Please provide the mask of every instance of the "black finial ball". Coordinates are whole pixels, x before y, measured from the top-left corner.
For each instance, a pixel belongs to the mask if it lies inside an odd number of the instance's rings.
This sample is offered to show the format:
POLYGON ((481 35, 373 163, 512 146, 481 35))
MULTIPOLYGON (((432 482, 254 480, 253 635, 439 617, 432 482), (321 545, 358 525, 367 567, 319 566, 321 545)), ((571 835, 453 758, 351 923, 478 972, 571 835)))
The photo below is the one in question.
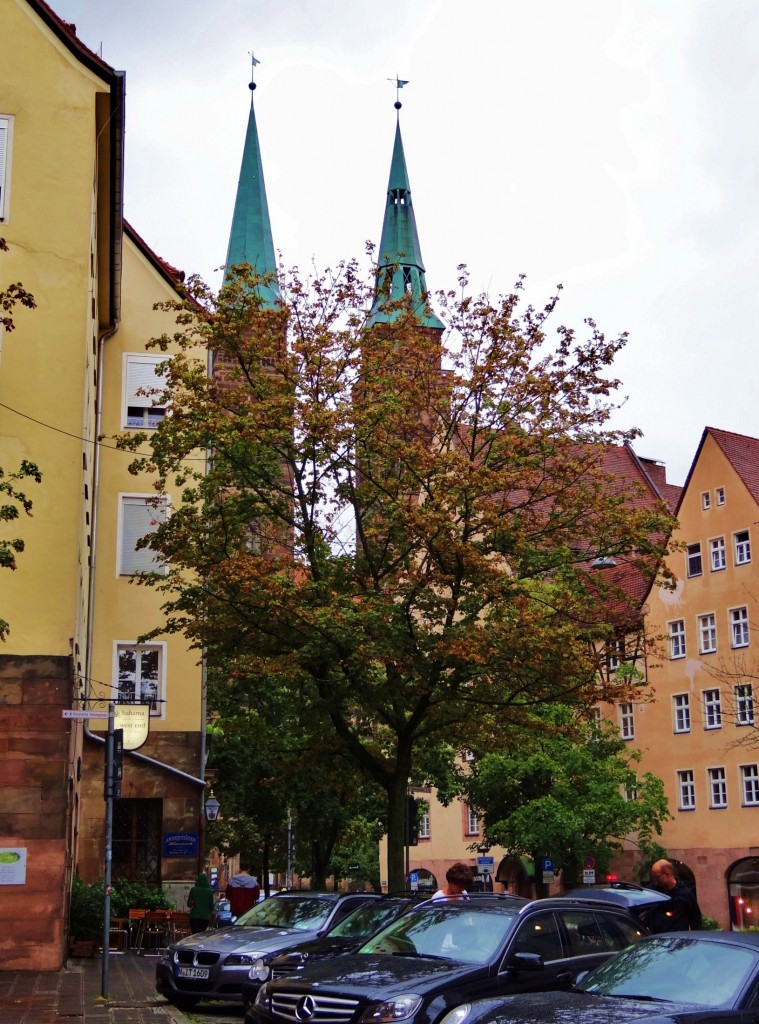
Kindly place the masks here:
POLYGON ((256 89, 256 83, 254 82, 250 82, 249 84, 249 88, 251 91, 256 89))
POLYGON ((399 101, 394 102, 394 106, 396 110, 400 110, 403 104, 399 101))

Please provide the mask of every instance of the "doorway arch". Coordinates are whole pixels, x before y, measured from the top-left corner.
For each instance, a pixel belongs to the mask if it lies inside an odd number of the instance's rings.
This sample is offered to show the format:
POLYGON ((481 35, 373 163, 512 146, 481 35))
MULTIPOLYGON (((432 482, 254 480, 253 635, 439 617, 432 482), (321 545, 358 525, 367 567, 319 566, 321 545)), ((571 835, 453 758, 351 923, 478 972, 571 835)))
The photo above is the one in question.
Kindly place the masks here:
POLYGON ((730 922, 731 929, 739 931, 759 928, 759 857, 749 857, 736 861, 728 870, 727 875, 730 922))

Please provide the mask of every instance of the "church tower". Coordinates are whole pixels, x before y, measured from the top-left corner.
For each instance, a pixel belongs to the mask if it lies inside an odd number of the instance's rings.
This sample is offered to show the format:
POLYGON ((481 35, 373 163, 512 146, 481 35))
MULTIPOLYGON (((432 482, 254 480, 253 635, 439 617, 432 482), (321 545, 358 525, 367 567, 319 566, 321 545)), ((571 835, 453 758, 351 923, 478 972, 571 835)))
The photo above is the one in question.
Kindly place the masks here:
MULTIPOLYGON (((378 255, 377 278, 377 290, 370 321, 374 325, 393 322, 399 310, 386 308, 400 301, 405 294, 411 297, 413 311, 419 320, 420 326, 442 332, 445 325, 429 307, 424 265, 422 259, 400 126, 401 102, 397 100, 394 105, 397 112, 396 127, 381 240, 378 255)), ((396 80, 397 88, 408 83, 396 80)))
MULTIPOLYGON (((250 109, 226 260, 226 268, 246 263, 258 274, 276 274, 277 268, 263 172, 262 160, 255 113, 254 100, 256 85, 252 73, 249 87, 251 94, 250 109)), ((279 291, 275 280, 269 285, 259 285, 259 292, 266 305, 274 305, 279 298, 279 291)), ((253 56, 252 61, 253 71, 258 62, 253 56)))

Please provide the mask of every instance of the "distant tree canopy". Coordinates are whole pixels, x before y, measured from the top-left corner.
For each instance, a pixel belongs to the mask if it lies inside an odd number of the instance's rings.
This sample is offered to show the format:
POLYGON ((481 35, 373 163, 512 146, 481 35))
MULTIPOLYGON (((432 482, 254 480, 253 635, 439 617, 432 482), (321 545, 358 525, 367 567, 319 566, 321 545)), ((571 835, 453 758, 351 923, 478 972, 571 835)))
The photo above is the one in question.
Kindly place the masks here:
POLYGON ((246 705, 272 711, 284 697, 298 706, 301 715, 385 794, 390 887, 403 887, 405 789, 418 764, 446 769, 439 750, 498 750, 512 730, 519 732, 537 707, 558 702, 586 706, 631 692, 623 681, 598 681, 599 646, 638 617, 639 607, 613 574, 591 572, 590 561, 602 553, 647 581, 654 578, 673 522, 663 504, 653 504, 605 469, 605 452, 634 436, 608 427, 616 386, 608 371, 625 338, 608 341, 590 320, 585 341, 559 324, 549 339, 557 298, 539 310, 520 307, 520 288, 496 300, 468 294, 464 274, 457 289, 436 297, 447 332, 422 328, 409 298, 385 307, 380 323, 370 313, 376 289, 352 261, 307 282, 294 271, 280 280, 281 301, 274 309, 261 302, 251 268, 238 268, 217 296, 195 279, 184 298, 161 307, 177 314, 177 332, 155 340, 156 348, 179 347, 166 366, 170 414, 153 434, 121 439, 124 447, 147 441, 152 454, 135 460, 134 470, 153 469, 157 492, 178 484, 182 498, 148 542, 168 561, 168 574, 147 579, 165 593, 168 631, 181 631, 204 650, 220 684, 209 689, 209 708, 223 704, 226 685, 244 689, 246 705), (213 352, 217 373, 209 380, 197 347, 213 352))
POLYGON ((587 721, 571 707, 555 705, 539 709, 523 730, 515 729, 505 736, 502 749, 474 761, 462 782, 469 804, 482 812, 484 840, 491 845, 502 845, 514 854, 528 854, 538 864, 541 858, 550 858, 566 878, 581 884, 584 861, 591 855, 601 877, 612 857, 622 849, 624 838, 630 838, 647 859, 651 850, 660 850, 655 837, 661 834, 662 823, 671 817, 662 781, 649 773, 638 774, 636 767, 641 755, 620 739, 617 729, 608 723, 600 725, 587 721))
MULTIPOLYGON (((0 523, 15 522, 19 517, 21 511, 31 516, 32 502, 18 486, 19 482, 27 480, 39 483, 42 479, 37 465, 28 460, 22 460, 17 470, 9 472, 0 467, 0 523)), ((9 332, 15 330, 14 313, 18 305, 31 309, 36 307, 34 297, 18 282, 0 290, 0 329, 9 332)), ((25 546, 24 541, 21 537, 0 537, 0 568, 17 569, 16 555, 22 552, 25 546)), ((9 623, 0 616, 0 640, 5 640, 10 628, 9 623)), ((4 238, 0 238, 0 252, 8 252, 8 246, 4 238)))

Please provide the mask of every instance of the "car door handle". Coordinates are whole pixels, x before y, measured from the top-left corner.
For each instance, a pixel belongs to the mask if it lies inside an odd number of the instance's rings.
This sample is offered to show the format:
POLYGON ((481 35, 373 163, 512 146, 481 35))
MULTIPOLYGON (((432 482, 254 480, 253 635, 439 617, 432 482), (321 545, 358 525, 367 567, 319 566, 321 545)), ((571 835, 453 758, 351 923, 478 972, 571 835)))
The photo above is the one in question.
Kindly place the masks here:
POLYGON ((572 973, 568 970, 559 972, 556 976, 556 982, 563 984, 571 984, 572 980, 572 973))

